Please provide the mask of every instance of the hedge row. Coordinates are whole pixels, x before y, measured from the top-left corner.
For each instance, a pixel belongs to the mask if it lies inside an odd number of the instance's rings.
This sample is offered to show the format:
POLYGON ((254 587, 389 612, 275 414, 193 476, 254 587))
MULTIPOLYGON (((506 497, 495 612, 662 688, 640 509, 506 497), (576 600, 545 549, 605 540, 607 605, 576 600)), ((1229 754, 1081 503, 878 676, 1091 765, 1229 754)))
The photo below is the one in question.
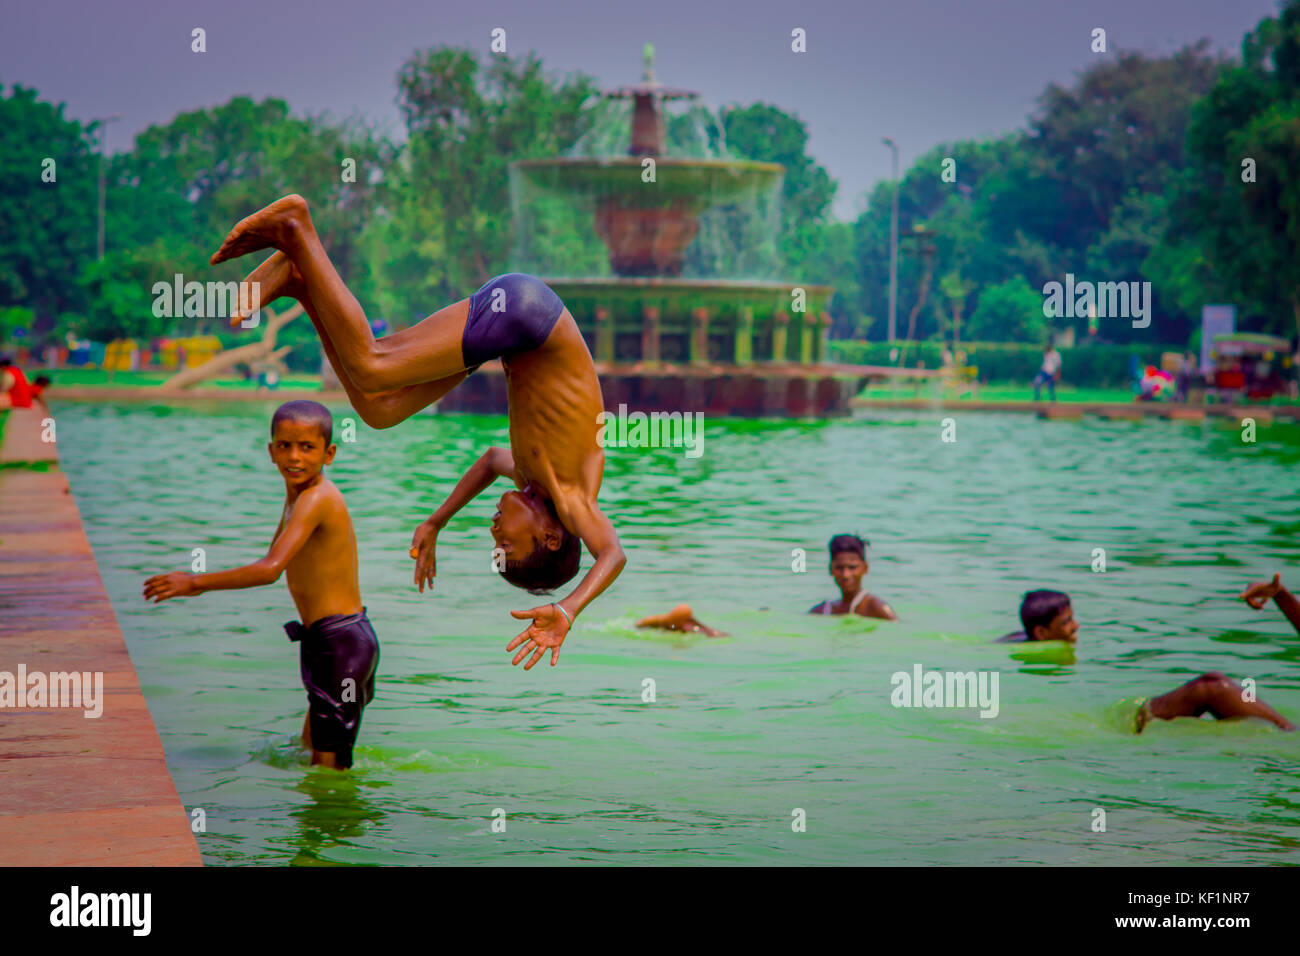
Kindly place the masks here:
MULTIPOLYGON (((1061 379, 1063 383, 1083 387, 1124 387, 1132 383, 1131 366, 1134 355, 1143 364, 1158 364, 1164 351, 1186 351, 1181 346, 1169 344, 1144 345, 1086 345, 1059 349, 1062 358, 1061 379)), ((966 353, 966 363, 977 368, 977 377, 984 382, 1030 382, 1041 368, 1043 351, 1040 345, 1017 343, 971 343, 961 343, 960 349, 966 353)), ((830 360, 853 364, 896 365, 903 359, 908 367, 916 367, 919 360, 925 368, 939 368, 942 363, 942 343, 931 341, 904 344, 853 340, 831 340, 829 344, 830 360)))

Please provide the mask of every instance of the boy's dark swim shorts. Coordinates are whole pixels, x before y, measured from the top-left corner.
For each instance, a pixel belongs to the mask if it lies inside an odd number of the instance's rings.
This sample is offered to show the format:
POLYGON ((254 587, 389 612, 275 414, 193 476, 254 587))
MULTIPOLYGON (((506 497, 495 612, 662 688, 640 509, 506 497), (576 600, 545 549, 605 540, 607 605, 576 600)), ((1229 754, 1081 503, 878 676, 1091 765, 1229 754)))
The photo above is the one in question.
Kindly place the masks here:
POLYGON ((565 307, 555 292, 536 276, 520 273, 508 273, 489 280, 470 297, 469 313, 462 338, 462 350, 465 363, 471 373, 485 361, 538 348, 545 342, 565 307))
POLYGON ((291 641, 300 641, 300 671, 309 702, 309 722, 313 750, 335 753, 338 768, 351 767, 353 760, 353 748, 360 728, 362 709, 374 698, 374 682, 379 656, 377 638, 363 608, 360 613, 349 615, 333 615, 322 618, 307 627, 296 621, 283 625, 291 641))

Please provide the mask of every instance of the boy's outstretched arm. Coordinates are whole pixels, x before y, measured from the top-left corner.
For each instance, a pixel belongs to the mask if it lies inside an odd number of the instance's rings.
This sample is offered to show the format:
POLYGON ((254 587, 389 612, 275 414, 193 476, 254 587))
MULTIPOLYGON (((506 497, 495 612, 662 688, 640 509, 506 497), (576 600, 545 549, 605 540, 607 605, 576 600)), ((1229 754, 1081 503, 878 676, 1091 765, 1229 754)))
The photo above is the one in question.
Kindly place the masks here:
POLYGON ((557 511, 564 508, 560 515, 565 525, 579 536, 595 559, 595 563, 575 590, 561 601, 524 611, 511 611, 517 619, 532 619, 532 624, 506 647, 508 652, 524 644, 512 663, 517 665, 531 652, 532 656, 524 670, 530 669, 549 647, 552 653, 551 665, 557 664, 560 648, 574 618, 618 577, 626 563, 626 558, 613 525, 593 501, 582 500, 572 505, 557 503, 557 511), (556 611, 556 605, 563 609, 563 613, 556 611))
POLYGON ((153 576, 144 583, 143 597, 156 603, 175 597, 196 596, 206 591, 257 587, 274 583, 325 517, 332 504, 323 490, 318 487, 304 492, 296 503, 290 518, 272 544, 267 556, 252 564, 230 570, 201 574, 179 572, 153 576))
POLYGON ((413 536, 410 554, 416 561, 414 582, 422 593, 426 585, 432 589, 436 573, 435 554, 437 534, 455 514, 501 476, 515 480, 515 468, 511 450, 492 446, 468 470, 453 489, 444 503, 427 519, 418 526, 413 536))
POLYGON ((1256 610, 1262 609, 1266 602, 1271 598, 1296 630, 1300 634, 1300 602, 1280 581, 1280 574, 1275 574, 1271 582, 1258 582, 1252 584, 1238 596, 1256 610))

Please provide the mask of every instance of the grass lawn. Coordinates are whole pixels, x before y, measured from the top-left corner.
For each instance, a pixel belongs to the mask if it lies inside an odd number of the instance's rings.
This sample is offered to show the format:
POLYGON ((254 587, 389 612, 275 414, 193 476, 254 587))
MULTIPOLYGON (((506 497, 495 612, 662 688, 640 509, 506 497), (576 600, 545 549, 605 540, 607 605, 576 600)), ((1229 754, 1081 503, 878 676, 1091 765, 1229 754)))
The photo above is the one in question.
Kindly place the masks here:
MULTIPOLYGON (((168 371, 119 371, 111 373, 102 369, 66 368, 47 373, 52 380, 52 387, 57 391, 58 386, 117 387, 144 387, 160 385, 175 373, 168 371)), ((291 374, 280 379, 279 387, 297 389, 320 389, 320 379, 319 375, 303 374, 291 374)), ((238 376, 218 378, 201 383, 201 387, 213 387, 251 390, 257 387, 257 378, 246 380, 238 376)))
MULTIPOLYGON (((1059 385, 1056 390, 1056 397, 1058 402, 1120 402, 1131 403, 1134 399, 1133 392, 1126 388, 1081 388, 1059 385)), ((863 398, 885 399, 938 398, 942 394, 938 383, 927 383, 918 388, 914 384, 900 385, 883 383, 870 385, 859 394, 863 398)), ((1034 399, 1033 389, 1030 385, 1012 384, 989 384, 979 386, 977 394, 973 398, 980 401, 1028 402, 1034 399)), ((952 399, 957 398, 957 393, 949 388, 942 397, 952 399)), ((1041 400, 1048 400, 1048 393, 1045 388, 1040 394, 1041 400)), ((971 399, 971 395, 961 395, 962 399, 971 399)))
MULTIPOLYGON (((1129 388, 1080 388, 1059 384, 1056 389, 1056 401, 1083 403, 1109 402, 1134 403, 1134 394, 1129 388)), ((940 388, 937 383, 926 383, 918 389, 914 384, 898 385, 884 383, 868 386, 857 397, 877 399, 927 399, 940 397, 940 388)), ((1034 399, 1031 385, 998 383, 979 386, 975 399, 982 401, 1028 402, 1034 399)), ((1297 400, 1279 397, 1266 404, 1277 405, 1297 405, 1297 400)), ((955 391, 949 390, 942 396, 954 400, 957 396, 955 391)), ((1045 402, 1048 398, 1048 392, 1043 388, 1039 398, 1045 402)), ((971 399, 970 395, 962 395, 962 399, 971 399)))

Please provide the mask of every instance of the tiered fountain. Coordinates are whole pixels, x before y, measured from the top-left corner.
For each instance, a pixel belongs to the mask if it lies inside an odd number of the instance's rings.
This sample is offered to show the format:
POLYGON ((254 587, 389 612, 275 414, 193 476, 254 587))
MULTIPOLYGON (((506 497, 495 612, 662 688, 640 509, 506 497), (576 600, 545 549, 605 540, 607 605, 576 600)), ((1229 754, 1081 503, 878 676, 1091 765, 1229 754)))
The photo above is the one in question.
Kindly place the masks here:
MULTIPOLYGON (((643 84, 607 91, 605 97, 634 100, 631 141, 626 157, 529 159, 512 164, 512 177, 534 197, 581 197, 613 275, 583 278, 542 275, 574 316, 593 354, 607 409, 700 411, 721 416, 817 416, 843 414, 863 380, 860 373, 825 363, 832 287, 756 279, 682 278, 689 248, 699 232, 701 216, 711 209, 765 195, 774 202, 785 168, 777 164, 748 161, 684 158, 665 155, 665 129, 660 104, 667 100, 696 98, 696 93, 662 87, 655 79, 648 45, 643 84), (644 173, 653 164, 653 178, 644 173)), ((506 408, 504 376, 487 365, 443 400, 444 409, 501 412, 506 408)), ((516 228, 527 234, 529 226, 516 203, 516 228)), ((548 224, 534 216, 540 230, 548 224)))

